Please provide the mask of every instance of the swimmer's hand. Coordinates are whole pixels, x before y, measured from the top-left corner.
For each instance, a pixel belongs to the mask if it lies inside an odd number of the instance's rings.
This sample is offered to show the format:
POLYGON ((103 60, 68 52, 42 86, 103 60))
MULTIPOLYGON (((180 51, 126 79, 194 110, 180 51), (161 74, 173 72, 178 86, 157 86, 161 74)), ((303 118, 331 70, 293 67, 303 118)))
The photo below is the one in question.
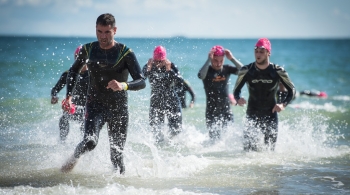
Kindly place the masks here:
POLYGON ((166 71, 170 71, 171 69, 171 61, 167 59, 166 60, 165 59, 163 63, 166 68, 166 71))
POLYGON ((154 58, 150 58, 147 63, 147 71, 150 71, 152 69, 153 59, 154 58))
POLYGON ((208 54, 208 59, 213 60, 214 59, 214 55, 215 49, 211 49, 208 54))
POLYGON ((284 104, 276 104, 272 110, 272 113, 277 112, 283 111, 285 107, 284 104))
POLYGON ((59 102, 58 101, 59 98, 55 96, 52 96, 51 99, 51 104, 55 104, 59 102))
POLYGON ((68 96, 67 98, 62 101, 62 109, 67 112, 70 112, 70 108, 72 107, 72 100, 71 102, 72 96, 68 96))
POLYGON ((114 91, 118 91, 127 90, 127 86, 126 83, 119 82, 113 79, 114 80, 112 80, 109 82, 107 87, 105 88, 110 89, 112 89, 114 91))
POLYGON ((243 97, 237 100, 237 105, 242 106, 247 103, 246 102, 246 101, 243 97))
POLYGON ((234 59, 233 58, 233 56, 230 50, 226 49, 224 50, 226 58, 230 60, 234 59))

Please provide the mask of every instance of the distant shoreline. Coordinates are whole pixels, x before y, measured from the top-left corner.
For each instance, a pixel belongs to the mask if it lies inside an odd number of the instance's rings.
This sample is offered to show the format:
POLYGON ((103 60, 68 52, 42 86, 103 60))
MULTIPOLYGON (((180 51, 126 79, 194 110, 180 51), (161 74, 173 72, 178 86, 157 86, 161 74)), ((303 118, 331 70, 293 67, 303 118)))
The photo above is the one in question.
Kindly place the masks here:
MULTIPOLYGON (((252 37, 245 37, 247 38, 241 37, 222 38, 216 37, 191 37, 181 36, 161 37, 120 37, 116 36, 116 39, 151 39, 155 40, 164 39, 198 39, 219 40, 255 40, 259 38, 259 37, 254 38, 252 37)), ((92 39, 96 39, 95 35, 91 37, 89 36, 69 36, 49 35, 14 35, 0 34, 0 37, 11 38, 73 38, 82 39, 80 38, 86 39, 84 38, 92 39)), ((287 38, 288 37, 283 37, 269 38, 272 40, 350 40, 350 36, 348 37, 293 37, 287 38)))

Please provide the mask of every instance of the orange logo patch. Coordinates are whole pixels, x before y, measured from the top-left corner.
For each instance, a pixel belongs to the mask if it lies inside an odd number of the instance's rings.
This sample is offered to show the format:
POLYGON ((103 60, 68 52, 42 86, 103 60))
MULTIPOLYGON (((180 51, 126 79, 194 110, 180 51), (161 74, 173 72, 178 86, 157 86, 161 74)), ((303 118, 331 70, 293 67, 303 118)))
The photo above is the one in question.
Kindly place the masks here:
POLYGON ((226 80, 226 78, 221 76, 219 76, 215 77, 212 81, 214 82, 218 82, 226 80))

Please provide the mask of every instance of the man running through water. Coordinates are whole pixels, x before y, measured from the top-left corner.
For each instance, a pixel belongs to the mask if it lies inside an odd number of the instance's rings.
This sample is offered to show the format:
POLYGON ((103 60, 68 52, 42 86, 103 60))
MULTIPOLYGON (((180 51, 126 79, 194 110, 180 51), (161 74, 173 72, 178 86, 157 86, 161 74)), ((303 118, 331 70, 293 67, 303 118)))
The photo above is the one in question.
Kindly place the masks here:
POLYGON ((98 41, 85 44, 82 49, 77 59, 73 64, 69 71, 67 79, 67 87, 66 104, 62 106, 65 110, 72 105, 72 93, 77 81, 77 75, 86 62, 90 76, 86 106, 85 131, 83 141, 79 143, 75 150, 73 156, 62 167, 62 172, 68 172, 72 170, 81 156, 87 152, 93 150, 97 145, 100 131, 105 123, 107 123, 108 134, 110 143, 111 160, 115 170, 119 170, 120 174, 125 174, 125 167, 123 157, 123 151, 127 136, 128 120, 127 90, 139 90, 145 88, 145 80, 136 57, 132 50, 123 44, 115 41, 114 39, 117 29, 115 25, 115 17, 111 14, 107 13, 99 16, 96 22, 96 34, 98 41), (130 74, 133 80, 128 82, 128 75, 130 74))
POLYGON ((162 46, 157 46, 153 52, 153 58, 149 59, 147 64, 143 68, 143 72, 146 78, 148 78, 151 86, 151 95, 150 102, 149 119, 151 128, 154 135, 157 143, 164 141, 164 135, 161 130, 161 125, 164 124, 166 115, 168 122, 170 138, 179 134, 182 130, 182 112, 179 99, 176 93, 175 88, 176 83, 183 83, 184 81, 180 75, 178 69, 166 56, 166 49, 162 46))
POLYGON ((239 72, 233 93, 238 105, 243 106, 247 102, 241 95, 241 90, 245 83, 247 84, 249 95, 248 104, 246 114, 247 121, 246 126, 247 126, 243 133, 244 135, 243 146, 244 144, 244 150, 248 151, 252 150, 257 151, 259 147, 259 134, 263 133, 264 139, 264 145, 274 151, 276 145, 278 130, 278 117, 277 113, 283 110, 293 98, 295 94, 295 88, 284 68, 269 62, 269 57, 271 54, 271 45, 269 40, 265 38, 260 38, 255 45, 255 62, 248 65, 243 66, 239 72), (280 81, 287 90, 287 96, 281 100, 280 104, 276 102, 277 91, 279 87, 280 81))
MULTIPOLYGON (((65 141, 69 132, 69 121, 76 121, 80 123, 80 129, 83 134, 84 132, 84 124, 85 106, 88 84, 89 77, 86 64, 81 70, 78 79, 76 87, 73 93, 73 97, 72 101, 76 106, 75 112, 71 113, 66 111, 64 111, 59 121, 60 139, 63 143, 65 141)), ((58 94, 66 84, 67 79, 68 71, 65 71, 61 76, 59 80, 56 84, 51 91, 51 104, 56 104, 58 101, 57 93, 58 94)), ((74 55, 76 59, 80 51, 81 47, 80 45, 75 51, 74 55)))
POLYGON ((242 65, 232 54, 229 49, 225 49, 221 46, 214 46, 210 51, 208 55, 208 59, 200 70, 198 76, 203 82, 206 95, 206 125, 209 132, 209 137, 214 141, 220 138, 222 129, 226 128, 229 122, 233 123, 234 118, 231 109, 230 102, 228 94, 228 86, 229 78, 231 74, 237 74, 242 65), (228 65, 224 65, 224 59, 225 57, 231 61, 236 66, 228 65))

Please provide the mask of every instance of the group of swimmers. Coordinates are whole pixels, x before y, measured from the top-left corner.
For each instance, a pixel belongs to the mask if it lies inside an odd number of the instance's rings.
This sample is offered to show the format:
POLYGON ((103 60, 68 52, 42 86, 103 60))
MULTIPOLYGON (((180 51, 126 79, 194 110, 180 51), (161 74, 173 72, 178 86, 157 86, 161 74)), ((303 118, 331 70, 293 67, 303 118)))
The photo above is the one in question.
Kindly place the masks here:
MULTIPOLYGON (((190 107, 192 107, 195 100, 193 92, 179 73, 177 66, 166 57, 166 49, 162 46, 158 46, 153 50, 153 55, 142 69, 133 51, 125 45, 114 40, 114 36, 117 30, 114 15, 107 13, 99 16, 96 21, 96 34, 98 41, 88 43, 77 49, 75 61, 69 70, 61 75, 61 79, 51 91, 51 103, 58 103, 57 94, 65 85, 67 89, 66 97, 62 102, 63 115, 60 120, 60 135, 62 142, 66 139, 69 129, 67 120, 78 120, 82 124, 83 138, 65 164, 61 167, 61 172, 68 172, 72 170, 81 156, 87 152, 93 150, 98 143, 100 130, 106 122, 110 144, 110 156, 114 169, 124 175, 125 169, 123 152, 127 136, 127 131, 129 119, 127 100, 127 91, 144 89, 146 85, 145 81, 148 77, 151 89, 151 94, 149 112, 149 124, 157 143, 164 141, 164 133, 160 128, 167 116, 169 129, 168 133, 169 139, 182 132, 182 108, 186 106, 181 104, 178 91, 182 93, 187 88, 192 96, 190 107), (128 75, 132 76, 132 81, 128 80, 128 75)), ((232 123, 234 118, 230 108, 233 103, 242 106, 247 103, 247 127, 244 131, 244 137, 243 146, 245 151, 255 151, 259 150, 258 140, 261 133, 263 134, 265 147, 274 150, 277 138, 278 128, 278 112, 282 111, 293 99, 295 95, 295 87, 285 69, 270 62, 271 44, 267 38, 258 39, 254 49, 255 57, 255 62, 243 66, 232 54, 229 50, 217 45, 210 49, 207 60, 199 71, 197 76, 203 81, 206 97, 206 124, 211 140, 220 140, 222 130, 232 123), (231 74, 238 75, 232 95, 228 93, 228 82, 231 74), (247 101, 241 95, 241 88, 246 84, 248 88, 249 96, 247 101), (283 91, 283 96, 276 101, 277 90, 283 91), (226 56, 234 65, 223 64, 226 56)))

